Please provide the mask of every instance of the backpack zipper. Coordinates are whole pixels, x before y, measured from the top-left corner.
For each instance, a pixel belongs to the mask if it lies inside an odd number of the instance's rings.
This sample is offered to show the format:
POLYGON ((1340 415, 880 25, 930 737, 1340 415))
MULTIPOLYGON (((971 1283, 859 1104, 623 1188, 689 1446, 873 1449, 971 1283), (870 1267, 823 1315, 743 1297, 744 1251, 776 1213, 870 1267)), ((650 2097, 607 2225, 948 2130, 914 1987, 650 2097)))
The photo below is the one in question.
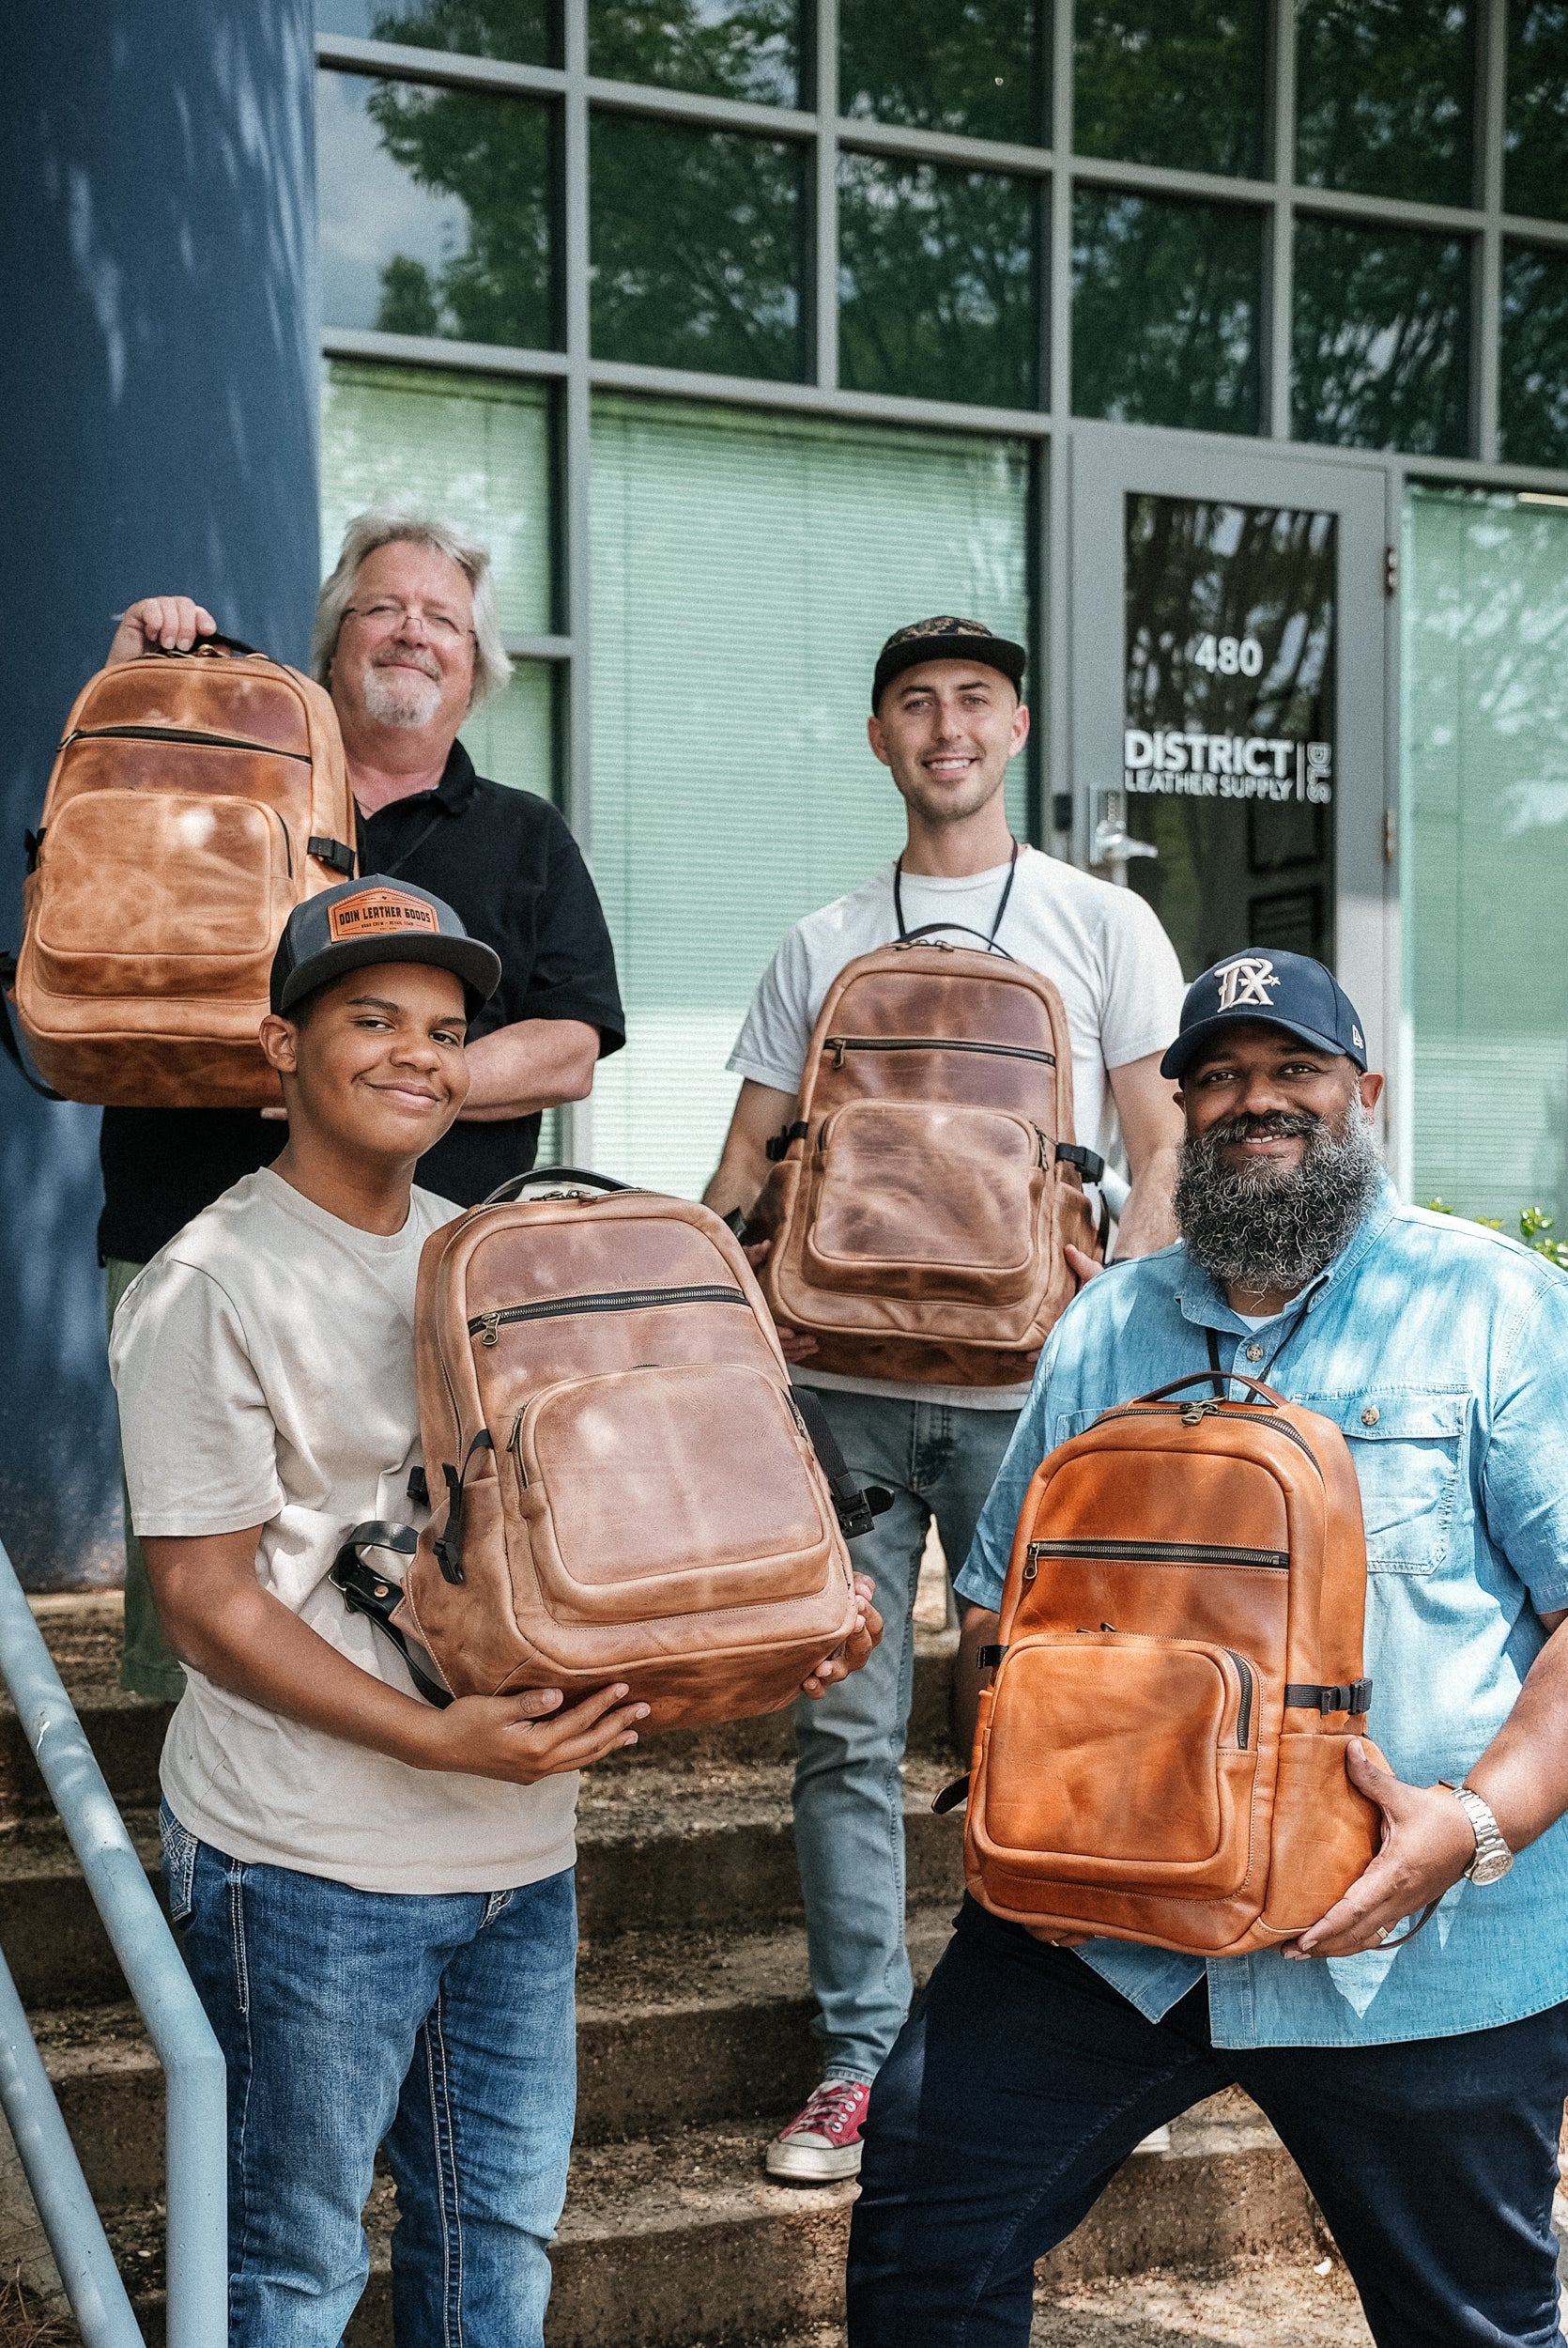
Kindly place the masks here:
POLYGON ((244 738, 231 737, 198 730, 182 728, 127 725, 75 729, 61 739, 60 749, 79 739, 103 738, 140 739, 238 749, 266 755, 281 756, 310 765, 311 753, 293 751, 244 738))
MULTIPOLYGON (((1284 1436, 1302 1451, 1321 1475, 1321 1469, 1310 1446, 1298 1431, 1268 1410, 1253 1406, 1251 1415, 1251 1422, 1284 1436)), ((1168 1416, 1172 1412, 1179 1413, 1185 1406, 1171 1404, 1160 1406, 1118 1406, 1104 1413, 1096 1425, 1129 1416, 1141 1415, 1168 1416)), ((1217 1398, 1204 1415, 1217 1414, 1220 1406, 1217 1398)), ((1187 1424, 1199 1424, 1195 1418, 1187 1424)))
POLYGON ((827 1036, 822 1048, 834 1053, 834 1068, 841 1070, 847 1051, 959 1050, 1021 1058, 1055 1068, 1055 1055, 1046 1051, 980 1041, 943 1037, 864 1037, 847 1036, 827 1036))
POLYGON ((679 1286, 620 1291, 580 1293, 506 1307, 470 1318, 467 1323, 469 1333, 487 1348, 496 1345, 501 1324, 597 1312, 619 1312, 669 1305, 705 1303, 750 1305, 742 1289, 727 1284, 679 1286))
POLYGON ((1237 1721, 1237 1745, 1240 1750, 1247 1750, 1253 1706, 1254 1681, 1252 1667, 1242 1656, 1234 1649, 1224 1649, 1237 1667, 1240 1684, 1240 1697, 1237 1721))
POLYGON ((1197 1564, 1288 1569, 1288 1552, 1256 1548, 1142 1540, 1125 1544, 1107 1539, 1060 1540, 1044 1539, 1028 1543, 1026 1557, 1037 1564, 1042 1558, 1079 1558, 1145 1564, 1197 1564))

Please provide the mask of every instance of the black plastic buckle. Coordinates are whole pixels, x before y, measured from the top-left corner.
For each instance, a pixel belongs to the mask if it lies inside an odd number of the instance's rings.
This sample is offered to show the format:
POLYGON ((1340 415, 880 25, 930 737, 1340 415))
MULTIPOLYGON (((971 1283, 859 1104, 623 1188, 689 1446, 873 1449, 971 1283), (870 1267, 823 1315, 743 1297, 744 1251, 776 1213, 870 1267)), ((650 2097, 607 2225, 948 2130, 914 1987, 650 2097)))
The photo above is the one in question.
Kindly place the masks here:
POLYGON ((978 1671, 992 1670, 1000 1666, 1007 1650, 1006 1644, 992 1644, 983 1645, 976 1650, 976 1666, 978 1671))
POLYGON ((873 1485, 856 1490, 852 1497, 846 1498, 835 1492, 835 1504, 841 1533, 847 1541, 862 1537, 873 1529, 874 1520, 893 1506, 894 1493, 884 1488, 873 1485))
POLYGON ((768 1140, 765 1146, 765 1153, 769 1162, 776 1164, 782 1161, 794 1141, 806 1138, 809 1132, 808 1122, 797 1120, 781 1128, 780 1133, 768 1140))
POLYGON ((1055 1146, 1055 1160, 1076 1166, 1085 1182, 1098 1183, 1105 1172, 1105 1161, 1099 1153, 1081 1145, 1058 1142, 1055 1146))
POLYGON ((345 843, 327 837, 314 836, 307 841, 307 853, 346 877, 353 877, 357 860, 354 850, 345 843))

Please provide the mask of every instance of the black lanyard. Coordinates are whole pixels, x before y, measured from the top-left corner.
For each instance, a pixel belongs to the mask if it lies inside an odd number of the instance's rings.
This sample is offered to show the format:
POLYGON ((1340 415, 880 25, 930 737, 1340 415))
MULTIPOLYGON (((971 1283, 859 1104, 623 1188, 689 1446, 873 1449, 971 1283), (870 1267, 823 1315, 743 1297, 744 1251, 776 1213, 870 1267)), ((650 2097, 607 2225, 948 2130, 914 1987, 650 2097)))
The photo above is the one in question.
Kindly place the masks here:
POLYGON ((893 898, 899 943, 909 943, 942 930, 959 930, 968 935, 984 937, 985 950, 996 951, 1010 959, 995 943, 1013 888, 1019 854, 1019 842, 1011 838, 1011 853, 1007 875, 993 922, 988 936, 966 924, 938 920, 920 925, 912 932, 905 927, 901 898, 902 851, 896 861, 893 883, 893 898))
MULTIPOLYGON (((1220 1360, 1218 1335, 1212 1328, 1205 1328, 1210 1371, 1213 1377, 1216 1395, 1222 1399, 1228 1398, 1226 1392, 1231 1377, 1235 1375, 1234 1363, 1231 1372, 1222 1371, 1220 1360)), ((1309 1306, 1303 1304, 1280 1340, 1268 1361, 1259 1374, 1259 1383, 1267 1384, 1281 1355, 1303 1325, 1309 1306)), ((1252 1402, 1256 1398, 1250 1394, 1243 1398, 1252 1402)))
MULTIPOLYGON (((438 827, 446 812, 443 807, 438 806, 437 810, 410 842, 395 858, 376 868, 384 876, 391 877, 402 873, 410 859, 438 827)), ((361 873, 365 865, 364 848, 366 828, 373 818, 367 818, 357 809, 357 834, 361 873)), ((392 806, 400 802, 388 802, 392 806)))

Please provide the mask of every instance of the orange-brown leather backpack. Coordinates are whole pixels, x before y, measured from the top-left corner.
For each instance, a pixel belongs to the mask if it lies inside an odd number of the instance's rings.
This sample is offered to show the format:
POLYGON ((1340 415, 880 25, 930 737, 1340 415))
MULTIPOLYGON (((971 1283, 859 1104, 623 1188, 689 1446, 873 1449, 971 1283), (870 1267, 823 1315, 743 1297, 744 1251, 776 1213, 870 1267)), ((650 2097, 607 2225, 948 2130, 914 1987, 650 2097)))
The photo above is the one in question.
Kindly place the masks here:
POLYGON ((730 1721, 788 1705, 809 1670, 852 1634, 856 1607, 843 1531, 866 1530, 882 1493, 859 1494, 831 1447, 824 1475, 752 1273, 731 1231, 705 1207, 561 1168, 524 1178, 433 1234, 423 1247, 416 1294, 416 1343, 424 1472, 435 1510, 422 1533, 376 1523, 355 1527, 332 1572, 350 1605, 434 1658, 445 1687, 415 1675, 427 1697, 561 1687, 569 1702, 619 1679, 652 1707, 648 1728, 730 1721), (412 1556, 401 1586, 369 1561, 377 1546, 412 1556))
POLYGON ((982 1695, 969 1790, 964 1864, 970 1892, 993 1913, 1046 1930, 1124 1939, 1214 1957, 1279 1946, 1321 1918, 1370 1862, 1379 1845, 1379 1811, 1351 1785, 1344 1765, 1349 1738, 1363 1734, 1372 1684, 1361 1676, 1366 1558, 1359 1489, 1345 1440, 1334 1424, 1246 1378, 1247 1401, 1191 1396, 1191 1378, 1108 1412, 1041 1462, 1024 1498, 1005 1587, 998 1648, 980 1650, 996 1676, 982 1695))
POLYGON ((1082 1185, 1103 1171, 1101 1160, 1074 1142, 1069 1029, 1059 990, 1038 971, 995 952, 910 940, 852 960, 832 985, 811 1038, 795 1120, 769 1147, 776 1166, 747 1224, 747 1238, 773 1238, 763 1287, 776 1319, 816 1338, 813 1367, 835 1372, 963 1385, 1003 1385, 1027 1379, 1044 1337, 1076 1291, 1064 1244, 1099 1253, 1095 1221, 1082 1185))
MULTIPOLYGON (((187 655, 140 657, 99 672, 78 696, 54 765, 23 891, 24 935, 15 971, 15 1007, 39 1074, 61 1098, 104 1105, 259 1107, 282 1099, 257 1042, 275 945, 293 906, 354 872, 355 811, 334 711, 327 693, 305 675, 228 639, 207 637, 187 655)), ((0 1001, 0 1038, 22 1065, 0 1001)))

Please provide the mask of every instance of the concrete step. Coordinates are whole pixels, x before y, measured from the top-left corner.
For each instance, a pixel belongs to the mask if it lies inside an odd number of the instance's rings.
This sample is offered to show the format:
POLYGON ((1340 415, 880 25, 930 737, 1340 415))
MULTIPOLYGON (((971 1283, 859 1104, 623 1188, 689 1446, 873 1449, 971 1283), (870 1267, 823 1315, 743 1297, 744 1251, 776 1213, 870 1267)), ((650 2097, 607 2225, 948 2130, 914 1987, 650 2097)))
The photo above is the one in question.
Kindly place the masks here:
MULTIPOLYGON (((32 1606, 115 1800, 127 1811, 155 1808, 159 1799, 158 1762, 172 1708, 126 1694, 117 1687, 123 1611, 117 1592, 34 1598, 32 1606)), ((732 1763, 788 1765, 793 1754, 792 1717, 789 1710, 713 1729, 673 1732, 601 1766, 600 1775, 610 1775, 653 1754, 665 1767, 721 1768, 732 1763)), ((909 1748, 913 1754, 945 1757, 950 1753, 951 1668, 958 1637, 952 1630, 917 1628, 909 1748)), ((48 1795, 12 1708, 0 1690, 0 1828, 52 1812, 48 1795)))
MULTIPOLYGON (((799 2108, 818 2078, 803 1931, 797 1927, 770 1934, 632 1934, 582 1948, 578 1978, 578 2142, 596 2146, 675 2128, 749 2122, 758 2147, 765 2140, 763 2116, 799 2108)), ((161 2072, 132 2005, 120 2001, 36 2012, 32 2023, 96 2201, 105 2212, 154 2201, 163 2190, 163 2084, 161 2072)), ((949 1906, 912 1917, 908 1937, 916 1980, 923 1980, 948 1938, 949 1906)))
MULTIPOLYGON (((577 2151, 554 2261, 556 2282, 546 2333, 552 2348, 712 2348, 805 2332, 841 2322, 843 2260, 853 2185, 802 2189, 774 2185, 761 2170, 759 2128, 731 2124, 577 2151)), ((1155 2266, 1210 2272, 1259 2253, 1318 2255, 1307 2189, 1267 2122, 1233 2090, 1174 2124, 1169 2153, 1133 2155, 1086 2221, 1039 2269, 1047 2294, 1064 2294, 1094 2278, 1135 2274, 1155 2266)), ((388 2245, 392 2213, 391 2186, 380 2181, 367 2214, 373 2269, 364 2299, 346 2331, 349 2348, 391 2348, 388 2245)), ((161 2284, 161 2215, 155 2207, 124 2214, 113 2226, 123 2270, 145 2284, 141 2295, 151 2337, 161 2284)))
MULTIPOLYGON (((585 1775, 579 1820, 578 1897, 582 1934, 592 1943, 636 1932, 776 1930, 800 1915, 800 1895, 789 1807, 789 1769, 782 1763, 668 1762, 651 1746, 632 1751, 629 1767, 585 1775)), ((0 1834, 0 1942, 26 2005, 51 2008, 125 1997, 123 1978, 58 1824, 52 1819, 25 1818, 0 1834)), ((909 1897, 912 1908, 957 1900, 961 1885, 961 1819, 931 1815, 930 1799, 950 1771, 951 1760, 915 1756, 906 1767, 906 1815, 909 1897)), ((128 1814, 127 1822, 156 1880, 157 1820, 146 1811, 128 1814)))

